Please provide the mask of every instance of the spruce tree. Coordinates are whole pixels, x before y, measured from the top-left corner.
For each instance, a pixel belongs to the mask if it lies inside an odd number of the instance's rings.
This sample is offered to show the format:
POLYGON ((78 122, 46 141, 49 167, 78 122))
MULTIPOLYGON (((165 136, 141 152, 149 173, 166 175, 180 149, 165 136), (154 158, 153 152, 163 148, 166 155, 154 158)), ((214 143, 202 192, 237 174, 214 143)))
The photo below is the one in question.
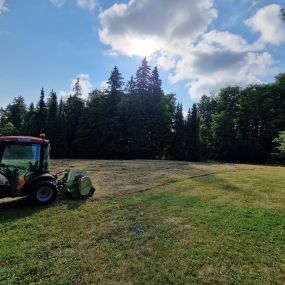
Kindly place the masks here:
POLYGON ((11 122, 13 125, 17 130, 21 130, 23 126, 24 122, 24 119, 26 111, 26 107, 24 98, 21 96, 17 96, 19 97, 14 98, 13 102, 7 106, 6 111, 6 120, 7 122, 11 122))
POLYGON ((68 153, 67 148, 68 145, 67 140, 66 121, 65 107, 64 104, 62 97, 61 99, 58 107, 58 111, 57 136, 57 142, 58 150, 59 150, 56 154, 57 158, 64 158, 66 157, 68 153))
POLYGON ((22 134, 30 136, 37 136, 39 135, 36 130, 36 111, 34 105, 34 103, 31 103, 27 112, 26 113, 24 120, 24 124, 22 130, 22 134))
POLYGON ((136 73, 135 84, 136 82, 136 87, 137 91, 141 94, 143 94, 149 91, 150 89, 150 84, 151 70, 146 58, 144 58, 141 64, 136 73))
POLYGON ((73 90, 74 90, 74 94, 69 96, 69 97, 66 102, 65 106, 66 126, 66 133, 68 145, 67 153, 69 157, 74 157, 74 158, 78 157, 79 137, 78 139, 77 132, 78 134, 79 123, 81 119, 81 117, 84 111, 85 104, 83 99, 81 98, 79 90, 81 90, 81 87, 78 79, 75 84, 73 90))
POLYGON ((58 104, 57 97, 56 93, 52 90, 48 99, 47 110, 47 136, 53 145, 52 151, 51 153, 52 157, 58 157, 60 151, 58 147, 58 124, 59 120, 58 115, 58 104))
POLYGON ((77 97, 81 97, 82 95, 82 88, 80 84, 80 80, 81 79, 77 78, 75 83, 73 87, 74 96, 73 94, 73 96, 77 97))
POLYGON ((188 112, 187 125, 188 126, 187 131, 186 138, 187 136, 187 144, 186 148, 187 150, 187 158, 188 160, 197 161, 199 160, 201 155, 200 154, 201 149, 200 148, 200 125, 199 118, 197 110, 197 105, 193 104, 191 112, 192 113, 188 112))
POLYGON ((38 103, 36 108, 35 119, 35 124, 36 122, 35 128, 35 132, 37 136, 41 133, 43 132, 46 133, 47 129, 47 109, 45 101, 45 93, 43 88, 42 87, 40 94, 40 99, 38 103))
POLYGON ((124 83, 123 78, 118 68, 115 66, 107 82, 108 84, 108 88, 105 93, 106 101, 105 99, 104 110, 107 116, 104 121, 103 135, 105 142, 104 152, 107 157, 114 157, 118 156, 119 148, 122 133, 126 127, 120 124, 122 115, 120 111, 120 102, 123 96, 123 92, 122 90, 124 83))
POLYGON ((180 105, 178 102, 174 117, 173 135, 172 144, 172 157, 177 160, 184 160, 185 158, 185 123, 183 115, 183 109, 182 102, 180 105))

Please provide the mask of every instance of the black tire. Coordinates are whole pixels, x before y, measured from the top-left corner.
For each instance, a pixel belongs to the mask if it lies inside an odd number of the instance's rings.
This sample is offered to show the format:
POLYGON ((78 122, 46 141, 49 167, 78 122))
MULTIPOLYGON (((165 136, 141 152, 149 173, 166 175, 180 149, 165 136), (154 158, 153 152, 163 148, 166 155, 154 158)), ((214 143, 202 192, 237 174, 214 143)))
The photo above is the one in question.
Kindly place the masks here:
POLYGON ((54 202, 57 196, 57 188, 53 181, 41 181, 32 186, 31 195, 31 197, 34 203, 38 205, 46 205, 50 204, 54 202))

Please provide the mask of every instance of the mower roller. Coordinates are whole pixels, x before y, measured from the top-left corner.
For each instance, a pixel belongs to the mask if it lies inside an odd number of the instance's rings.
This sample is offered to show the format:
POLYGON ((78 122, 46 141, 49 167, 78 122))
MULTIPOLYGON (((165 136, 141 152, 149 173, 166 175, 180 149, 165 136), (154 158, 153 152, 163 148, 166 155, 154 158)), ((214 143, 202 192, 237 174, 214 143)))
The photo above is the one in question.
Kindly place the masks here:
POLYGON ((49 170, 50 152, 50 142, 45 139, 45 135, 41 134, 39 138, 22 136, 0 136, 0 198, 13 197, 30 196, 37 205, 44 205, 52 203, 56 198, 58 191, 62 191, 70 197, 76 199, 92 196, 95 191, 90 178, 87 172, 82 170, 66 170, 56 174, 52 174, 49 170))

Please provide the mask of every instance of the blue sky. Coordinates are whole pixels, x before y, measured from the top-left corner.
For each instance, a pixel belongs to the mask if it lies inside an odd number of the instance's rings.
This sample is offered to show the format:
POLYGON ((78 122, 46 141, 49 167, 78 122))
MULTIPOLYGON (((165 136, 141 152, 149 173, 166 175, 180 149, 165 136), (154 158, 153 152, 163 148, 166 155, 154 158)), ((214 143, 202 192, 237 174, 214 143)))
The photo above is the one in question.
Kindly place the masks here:
POLYGON ((0 0, 0 105, 4 106, 13 100, 15 96, 22 95, 29 102, 38 100, 40 90, 43 86, 47 93, 53 88, 60 95, 64 96, 70 92, 72 83, 79 75, 86 95, 90 90, 104 86, 104 81, 108 78, 113 67, 117 65, 127 81, 135 72, 144 56, 148 57, 151 66, 158 65, 165 91, 175 93, 186 109, 199 99, 204 93, 217 92, 224 86, 231 84, 245 86, 251 83, 272 81, 275 75, 285 71, 285 24, 279 18, 279 8, 285 5, 284 0, 271 1, 267 0, 254 1, 250 0, 139 0, 126 1, 96 0, 0 0))

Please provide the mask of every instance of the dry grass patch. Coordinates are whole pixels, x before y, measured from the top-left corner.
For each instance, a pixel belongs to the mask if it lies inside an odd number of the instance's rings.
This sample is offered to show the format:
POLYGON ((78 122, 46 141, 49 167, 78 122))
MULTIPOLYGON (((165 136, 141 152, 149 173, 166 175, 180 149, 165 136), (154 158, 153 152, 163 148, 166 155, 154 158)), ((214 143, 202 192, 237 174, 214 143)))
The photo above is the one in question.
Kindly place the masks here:
POLYGON ((262 168, 262 166, 245 165, 241 164, 219 163, 196 163, 173 161, 134 160, 128 161, 96 160, 52 160, 51 169, 55 172, 69 168, 84 169, 88 171, 97 190, 96 194, 96 198, 107 197, 129 193, 139 192, 151 189, 171 183, 174 183, 196 177, 206 175, 228 171, 236 171, 244 169, 249 170, 251 169, 262 168))

